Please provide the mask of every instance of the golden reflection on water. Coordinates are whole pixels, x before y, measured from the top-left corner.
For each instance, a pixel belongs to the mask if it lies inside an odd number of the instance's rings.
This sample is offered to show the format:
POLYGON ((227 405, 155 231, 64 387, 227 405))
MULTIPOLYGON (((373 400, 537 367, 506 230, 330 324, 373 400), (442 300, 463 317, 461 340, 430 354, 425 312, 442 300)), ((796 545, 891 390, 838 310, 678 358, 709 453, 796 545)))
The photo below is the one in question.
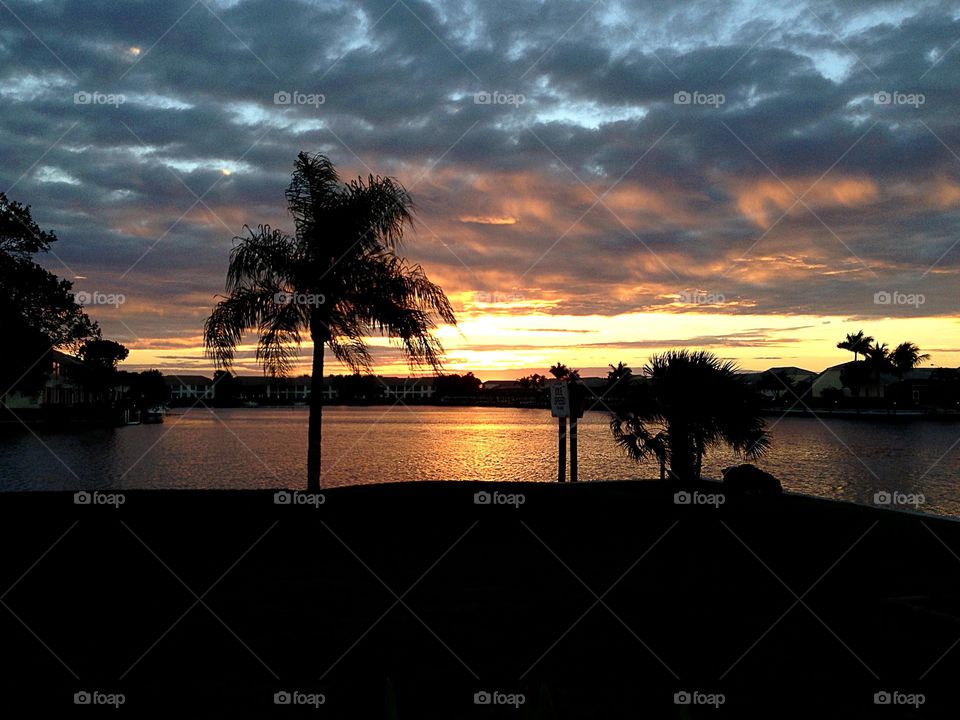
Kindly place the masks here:
MULTIPOLYGON (((113 487, 240 488, 299 487, 304 481, 307 412, 305 408, 257 408, 245 409, 175 411, 163 425, 146 425, 73 434, 45 433, 42 443, 27 433, 8 439, 0 448, 0 488, 8 490, 113 487)), ((550 482, 556 479, 557 423, 545 409, 396 407, 329 407, 324 409, 323 482, 327 486, 415 480, 520 480, 550 482)), ((812 419, 786 418, 775 424, 771 454, 757 463, 779 477, 787 490, 868 503, 878 489, 925 494, 927 511, 960 515, 960 496, 954 480, 960 473, 960 449, 952 447, 958 429, 953 424, 924 422, 892 424, 829 420, 829 429, 812 419)), ((621 454, 611 440, 607 413, 593 412, 581 419, 579 437, 580 479, 586 481, 657 477, 655 463, 636 464, 621 454)), ((719 477, 721 468, 738 461, 729 452, 713 452, 705 459, 705 476, 719 477)))

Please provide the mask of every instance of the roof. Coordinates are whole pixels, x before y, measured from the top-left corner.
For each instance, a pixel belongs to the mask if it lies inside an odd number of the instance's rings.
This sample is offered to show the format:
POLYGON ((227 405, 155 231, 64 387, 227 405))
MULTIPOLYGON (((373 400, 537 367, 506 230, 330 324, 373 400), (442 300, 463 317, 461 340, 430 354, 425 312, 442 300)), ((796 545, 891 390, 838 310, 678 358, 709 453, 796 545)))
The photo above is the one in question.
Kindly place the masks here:
POLYGON ((405 385, 409 386, 420 385, 432 385, 434 381, 435 377, 404 377, 382 376, 374 376, 378 382, 388 385, 405 385))
POLYGON ((199 375, 184 375, 186 374, 176 375, 164 375, 164 381, 169 385, 208 385, 213 383, 212 379, 199 375))
POLYGON ((785 366, 783 367, 775 367, 769 368, 766 372, 776 373, 786 375, 799 375, 813 377, 819 374, 813 371, 808 370, 794 366, 785 366))

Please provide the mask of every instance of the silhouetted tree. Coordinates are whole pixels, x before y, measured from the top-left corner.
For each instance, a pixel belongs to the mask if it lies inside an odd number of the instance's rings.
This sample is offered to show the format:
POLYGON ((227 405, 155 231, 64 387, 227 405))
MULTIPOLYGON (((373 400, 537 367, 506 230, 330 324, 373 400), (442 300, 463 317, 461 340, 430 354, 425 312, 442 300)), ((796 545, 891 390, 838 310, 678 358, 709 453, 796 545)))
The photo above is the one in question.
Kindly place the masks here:
POLYGON ((770 442, 761 413, 759 398, 738 373, 735 364, 704 351, 672 350, 652 357, 644 369, 645 383, 634 386, 621 408, 616 411, 610 424, 615 441, 637 462, 652 456, 669 463, 671 477, 682 482, 700 479, 703 457, 711 446, 725 444, 739 455, 754 458, 766 453, 770 442))
POLYGON ((434 383, 435 393, 438 398, 443 397, 456 397, 475 396, 479 391, 482 382, 474 376, 472 372, 469 372, 464 375, 454 374, 436 376, 434 383))
POLYGON ((79 348, 77 354, 83 363, 78 371, 79 379, 91 390, 96 393, 106 393, 118 379, 117 368, 120 362, 126 359, 129 353, 128 349, 118 342, 98 338, 85 341, 79 348))
POLYGON ((540 374, 534 373, 528 376, 521 377, 518 381, 522 387, 535 390, 543 388, 547 378, 540 374))
POLYGON ((869 383, 871 372, 870 368, 866 363, 856 362, 845 364, 841 369, 840 376, 840 381, 843 387, 849 389, 853 397, 857 413, 860 413, 860 393, 863 387, 869 383))
POLYGON ((412 224, 412 200, 402 185, 393 179, 372 175, 343 184, 327 156, 299 153, 286 198, 296 227, 294 237, 262 225, 238 240, 231 254, 226 286, 229 294, 218 303, 205 324, 205 347, 220 368, 229 366, 245 331, 253 329, 259 333, 257 360, 273 375, 287 375, 305 334, 314 342, 308 433, 307 486, 312 492, 320 488, 322 395, 324 347, 328 345, 336 358, 357 372, 372 365, 365 337, 380 334, 399 342, 412 364, 428 364, 439 372, 443 347, 433 334, 437 321, 455 324, 454 311, 441 288, 429 280, 419 265, 411 265, 397 253, 408 225, 412 224))
POLYGON ((0 335, 12 342, 12 346, 0 355, 0 401, 7 392, 17 390, 32 393, 40 389, 51 366, 51 350, 55 348, 75 351, 83 340, 99 337, 99 328, 87 315, 72 295, 72 283, 61 279, 35 262, 34 255, 48 252, 57 239, 54 233, 41 230, 31 216, 30 208, 7 198, 6 194, 0 193, 0 335))
POLYGON ((837 344, 837 348, 847 350, 854 353, 855 362, 858 358, 858 355, 865 354, 875 339, 865 335, 862 329, 854 334, 847 334, 845 339, 837 344))
POLYGON ((78 351, 78 356, 85 364, 107 371, 113 371, 117 369, 118 364, 127 358, 129 354, 129 350, 121 344, 112 340, 94 339, 83 342, 78 351))
POLYGON ((610 370, 607 376, 607 382, 605 390, 605 396, 612 398, 622 397, 628 389, 632 379, 632 371, 630 367, 622 362, 618 362, 616 366, 609 364, 610 370))
POLYGON ((214 405, 221 407, 229 407, 236 404, 239 387, 235 377, 230 371, 219 369, 214 372, 213 379, 214 405))
POLYGON ((899 379, 902 381, 905 372, 913 369, 920 364, 930 359, 930 355, 926 353, 921 353, 919 347, 915 344, 911 342, 903 342, 896 347, 889 355, 889 360, 896 371, 899 379))
POLYGON ((887 344, 877 342, 861 352, 864 354, 864 360, 866 364, 871 370, 875 384, 875 397, 880 398, 881 392, 881 374, 885 372, 892 372, 893 370, 890 354, 887 344))
POLYGON ((150 408, 164 404, 169 400, 170 392, 159 370, 151 369, 135 374, 131 381, 131 394, 136 405, 141 408, 150 408))
POLYGON ((573 370, 564 364, 558 363, 551 367, 549 371, 556 379, 561 381, 574 379, 579 381, 579 370, 573 370))

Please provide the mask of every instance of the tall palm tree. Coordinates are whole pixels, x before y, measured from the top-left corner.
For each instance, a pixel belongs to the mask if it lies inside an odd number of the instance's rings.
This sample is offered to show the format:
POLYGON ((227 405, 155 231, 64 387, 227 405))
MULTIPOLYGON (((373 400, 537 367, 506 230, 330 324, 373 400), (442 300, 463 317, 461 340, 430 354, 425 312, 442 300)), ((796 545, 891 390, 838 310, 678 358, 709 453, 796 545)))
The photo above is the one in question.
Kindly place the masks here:
POLYGON ((295 228, 293 237, 263 224, 235 239, 226 280, 227 295, 218 302, 205 324, 205 348, 219 367, 229 367, 246 330, 255 330, 259 336, 256 358, 269 375, 284 376, 292 369, 301 341, 307 337, 314 343, 308 429, 307 489, 314 492, 320 488, 322 395, 324 348, 328 345, 334 357, 356 372, 373 369, 365 338, 382 334, 399 343, 412 364, 426 364, 439 371, 443 348, 433 334, 438 321, 455 325, 454 311, 441 288, 429 280, 419 265, 411 265, 398 254, 407 227, 412 225, 412 200, 401 184, 388 177, 372 176, 342 183, 331 161, 322 154, 299 153, 286 197, 295 228))
POLYGON ((865 335, 863 329, 854 334, 847 334, 845 340, 837 344, 837 348, 846 350, 854 353, 855 361, 858 360, 858 356, 865 353, 871 346, 874 341, 873 337, 865 335))
POLYGON ((636 461, 652 457, 669 459, 670 477, 684 483, 700 479, 703 458, 710 447, 728 444, 738 455, 754 458, 763 455, 769 447, 770 441, 760 409, 760 398, 741 378, 734 363, 722 360, 707 351, 672 350, 652 357, 642 371, 648 382, 633 387, 622 407, 616 410, 610 424, 615 441, 636 461), (663 445, 662 456, 657 449, 658 443, 663 445))
POLYGON ((905 372, 930 359, 930 355, 926 353, 921 353, 919 347, 915 344, 911 342, 904 342, 900 344, 890 353, 889 358, 898 375, 898 378, 902 381, 905 372))

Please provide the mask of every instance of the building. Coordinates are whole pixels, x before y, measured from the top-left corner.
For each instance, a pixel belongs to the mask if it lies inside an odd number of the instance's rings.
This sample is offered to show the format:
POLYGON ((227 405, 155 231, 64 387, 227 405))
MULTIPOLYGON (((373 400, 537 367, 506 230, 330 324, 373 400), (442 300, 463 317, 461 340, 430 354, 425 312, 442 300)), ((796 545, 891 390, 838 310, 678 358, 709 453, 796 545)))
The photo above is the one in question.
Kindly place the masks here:
POLYGON ((42 388, 36 394, 25 394, 18 391, 11 392, 3 397, 3 405, 13 410, 58 407, 66 408, 105 402, 111 403, 122 399, 130 389, 128 384, 120 377, 111 387, 92 389, 84 380, 84 364, 80 359, 53 349, 50 371, 42 388))
POLYGON ((408 378, 390 377, 377 377, 377 382, 383 387, 382 397, 387 400, 423 400, 432 398, 435 392, 434 377, 412 377, 408 378))
MULTIPOLYGON (((309 375, 303 375, 295 378, 273 378, 265 376, 237 376, 232 379, 235 399, 240 401, 267 404, 279 402, 306 403, 310 398, 312 381, 309 375)), ((338 393, 331 383, 330 377, 324 377, 322 391, 324 402, 328 402, 338 398, 338 393)))
POLYGON ((879 399, 887 396, 887 389, 898 381, 898 377, 890 372, 881 371, 878 376, 864 361, 851 361, 824 369, 813 381, 810 393, 814 399, 827 400, 837 397, 851 398, 857 396, 863 399, 879 399))
POLYGON ((165 375, 164 380, 170 391, 170 401, 214 399, 214 385, 212 379, 199 375, 165 375))

